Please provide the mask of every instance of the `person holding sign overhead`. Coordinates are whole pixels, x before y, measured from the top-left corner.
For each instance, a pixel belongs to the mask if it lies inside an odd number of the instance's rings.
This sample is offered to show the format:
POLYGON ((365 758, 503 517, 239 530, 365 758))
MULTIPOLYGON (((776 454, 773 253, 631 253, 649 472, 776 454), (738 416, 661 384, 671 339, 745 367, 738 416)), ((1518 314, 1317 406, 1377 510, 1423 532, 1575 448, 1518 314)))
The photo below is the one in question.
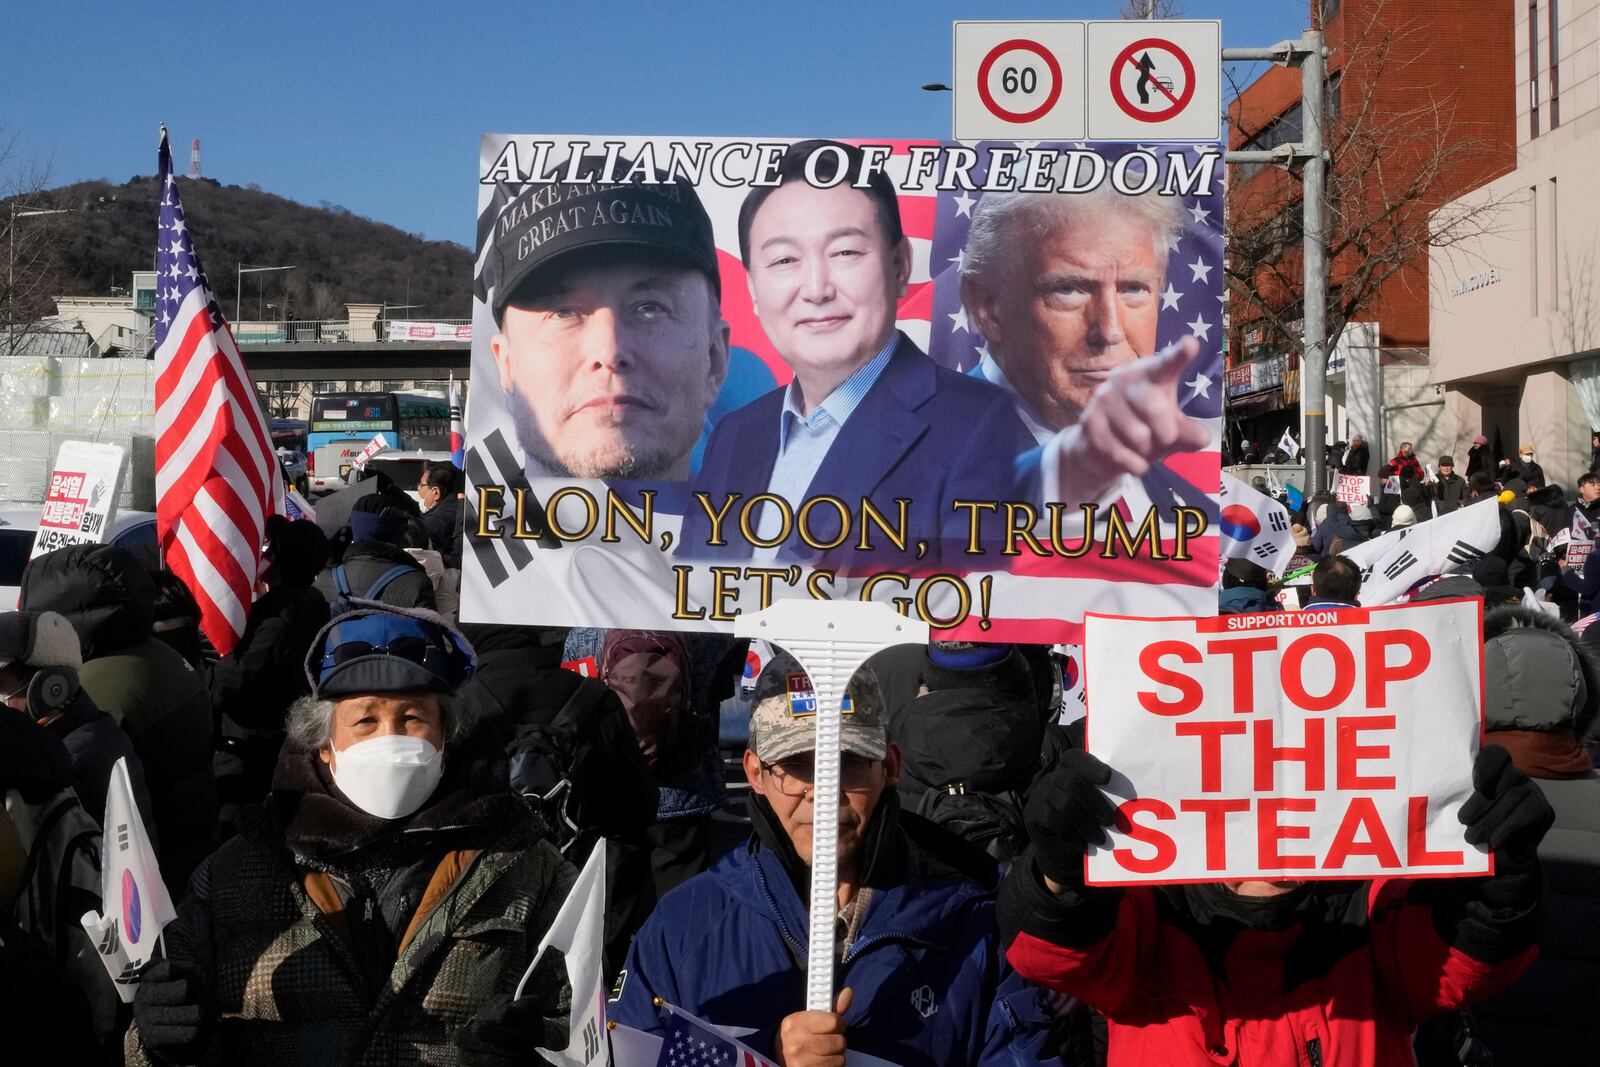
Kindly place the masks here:
POLYGON ((1348 1067, 1413 1063, 1412 1033, 1419 1025, 1505 988, 1532 963, 1544 918, 1543 879, 1536 851, 1553 818, 1550 805, 1502 747, 1481 749, 1472 768, 1473 793, 1458 811, 1467 843, 1491 848, 1495 861, 1492 875, 1423 881, 1397 879, 1314 881, 1279 877, 1160 885, 1088 886, 1084 876, 1086 852, 1110 843, 1106 831, 1122 819, 1102 789, 1113 781, 1114 769, 1084 750, 1070 752, 1031 792, 1025 815, 1032 842, 1001 888, 1000 915, 1012 963, 1023 976, 1086 1001, 1109 1020, 1108 1067, 1154 1063, 1196 1067, 1230 1064, 1309 1064, 1348 1067))

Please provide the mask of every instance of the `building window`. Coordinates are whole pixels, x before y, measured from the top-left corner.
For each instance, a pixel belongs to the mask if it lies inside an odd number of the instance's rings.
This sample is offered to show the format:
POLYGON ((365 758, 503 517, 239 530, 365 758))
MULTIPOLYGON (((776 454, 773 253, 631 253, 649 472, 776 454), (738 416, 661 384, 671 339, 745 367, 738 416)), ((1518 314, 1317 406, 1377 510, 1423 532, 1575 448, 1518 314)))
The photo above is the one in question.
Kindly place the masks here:
POLYGON ((1340 0, 1323 0, 1322 7, 1322 25, 1325 27, 1329 21, 1336 17, 1340 9, 1340 0))
POLYGON ((1559 106, 1559 61, 1560 47, 1559 24, 1559 0, 1547 0, 1548 11, 1549 89, 1549 128, 1554 129, 1560 125, 1559 106))
MULTIPOLYGON (((1241 146, 1244 150, 1269 151, 1281 145, 1298 142, 1302 139, 1303 107, 1298 100, 1292 107, 1265 125, 1262 130, 1250 138, 1241 146)), ((1239 174, 1240 180, 1247 180, 1269 165, 1261 163, 1240 164, 1239 174)))
POLYGON ((1528 81, 1530 108, 1530 138, 1537 138, 1539 134, 1538 50, 1538 37, 1537 0, 1528 0, 1528 81))

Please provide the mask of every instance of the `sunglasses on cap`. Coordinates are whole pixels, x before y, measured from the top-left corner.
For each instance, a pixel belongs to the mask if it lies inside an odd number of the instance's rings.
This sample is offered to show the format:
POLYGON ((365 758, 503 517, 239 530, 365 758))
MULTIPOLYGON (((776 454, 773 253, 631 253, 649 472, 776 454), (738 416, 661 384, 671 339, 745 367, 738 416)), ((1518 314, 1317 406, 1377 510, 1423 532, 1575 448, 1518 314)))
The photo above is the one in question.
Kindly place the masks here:
POLYGON ((464 681, 474 664, 474 657, 450 629, 429 626, 420 620, 384 614, 372 614, 349 619, 334 626, 324 637, 319 673, 324 677, 334 668, 365 657, 390 656, 415 664, 440 677, 456 682, 464 681))
POLYGON ((336 645, 324 655, 322 662, 323 669, 343 664, 355 659, 375 655, 387 655, 407 660, 443 676, 449 674, 451 668, 450 657, 444 650, 421 637, 395 636, 382 645, 360 640, 353 640, 336 645))

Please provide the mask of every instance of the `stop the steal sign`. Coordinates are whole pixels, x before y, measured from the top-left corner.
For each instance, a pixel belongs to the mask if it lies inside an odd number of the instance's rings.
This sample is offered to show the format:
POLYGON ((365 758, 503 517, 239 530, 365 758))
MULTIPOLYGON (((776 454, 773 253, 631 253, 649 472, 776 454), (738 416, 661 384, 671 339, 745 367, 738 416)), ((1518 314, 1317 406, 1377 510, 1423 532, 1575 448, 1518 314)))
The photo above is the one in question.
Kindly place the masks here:
POLYGON ((1119 813, 1110 846, 1091 850, 1085 865, 1088 884, 1484 874, 1492 870, 1489 853, 1466 843, 1456 813, 1469 795, 1482 722, 1481 601, 1445 601, 1422 605, 1153 620, 1088 615, 1085 639, 1088 746, 1116 772, 1107 790, 1119 813))

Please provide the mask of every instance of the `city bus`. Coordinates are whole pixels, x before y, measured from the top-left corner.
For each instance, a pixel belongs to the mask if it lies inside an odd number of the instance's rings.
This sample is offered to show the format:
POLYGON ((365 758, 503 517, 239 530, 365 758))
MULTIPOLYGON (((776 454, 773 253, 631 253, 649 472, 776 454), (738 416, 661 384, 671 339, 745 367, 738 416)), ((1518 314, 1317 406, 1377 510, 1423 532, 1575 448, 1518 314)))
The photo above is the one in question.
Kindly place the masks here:
POLYGON ((388 450, 403 451, 449 449, 450 415, 448 399, 443 394, 387 392, 351 392, 314 395, 307 435, 310 489, 319 493, 345 485, 354 458, 374 439, 381 435, 388 450))

